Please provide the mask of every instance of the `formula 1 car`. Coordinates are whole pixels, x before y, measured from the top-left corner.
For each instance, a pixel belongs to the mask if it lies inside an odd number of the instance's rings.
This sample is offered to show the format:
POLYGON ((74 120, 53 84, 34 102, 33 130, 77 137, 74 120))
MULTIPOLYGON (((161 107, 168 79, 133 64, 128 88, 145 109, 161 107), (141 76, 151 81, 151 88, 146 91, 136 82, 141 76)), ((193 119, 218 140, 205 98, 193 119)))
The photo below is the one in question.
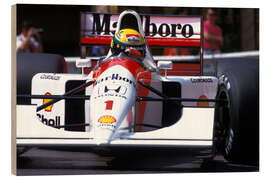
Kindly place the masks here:
MULTIPOLYGON (((98 149, 97 153, 103 149, 116 150, 126 149, 124 150, 146 149, 153 151, 157 149, 176 149, 208 152, 210 154, 223 153, 226 159, 233 162, 246 161, 258 161, 258 129, 256 120, 258 113, 258 99, 256 95, 258 87, 256 83, 250 83, 249 88, 241 86, 248 80, 252 81, 250 73, 245 73, 245 82, 238 72, 222 72, 219 77, 211 76, 203 76, 202 16, 172 16, 138 15, 135 11, 127 10, 118 15, 114 14, 82 13, 82 38, 81 42, 82 56, 76 63, 77 67, 82 68, 82 74, 59 73, 49 65, 50 73, 44 69, 46 65, 33 66, 33 63, 41 62, 36 59, 28 64, 41 71, 32 77, 31 95, 27 95, 25 89, 26 84, 24 79, 21 86, 19 81, 18 88, 16 114, 17 132, 16 139, 18 155, 32 147, 82 147, 92 149, 98 149), (200 61, 181 62, 167 61, 155 61, 151 55, 149 47, 198 47, 200 54, 200 61), (86 59, 87 46, 112 44, 108 54, 96 62, 86 59), (124 36, 126 42, 132 43, 125 46, 117 41, 124 36), (131 29, 136 31, 123 34, 123 29, 131 29), (22 99, 27 100, 31 99, 31 103, 22 103, 22 99), (118 49, 117 54, 113 48, 114 44, 118 49), (145 42, 139 46, 136 42, 145 42)), ((18 54, 18 63, 27 64, 26 60, 20 63, 20 59, 26 59, 33 55, 18 54)), ((24 75, 17 72, 20 76, 18 82, 24 75)), ((53 59, 53 54, 45 57, 53 59)), ((61 66, 62 60, 56 67, 61 66)), ((51 63, 48 59, 47 64, 51 63)))

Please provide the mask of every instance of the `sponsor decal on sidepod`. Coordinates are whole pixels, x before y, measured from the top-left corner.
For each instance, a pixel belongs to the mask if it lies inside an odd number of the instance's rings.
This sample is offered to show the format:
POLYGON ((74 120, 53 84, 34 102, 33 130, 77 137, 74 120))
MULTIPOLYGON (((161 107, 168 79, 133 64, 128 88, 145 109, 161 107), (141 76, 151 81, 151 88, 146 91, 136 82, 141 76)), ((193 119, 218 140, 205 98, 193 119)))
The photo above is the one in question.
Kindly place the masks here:
POLYGON ((43 116, 45 115, 37 114, 38 117, 43 124, 50 126, 60 126, 60 116, 55 116, 55 118, 53 119, 48 119, 43 116))
MULTIPOLYGON (((38 117, 43 124, 50 126, 60 126, 60 116, 55 116, 54 120, 53 118, 48 119, 50 118, 43 117, 45 116, 41 114, 37 114, 38 117)), ((49 106, 44 109, 47 112, 51 112, 52 110, 53 104, 49 106)), ((53 99, 43 99, 42 105, 43 104, 45 104, 51 101, 53 99)), ((46 92, 45 95, 53 95, 49 92, 46 92)))
MULTIPOLYGON (((53 104, 49 106, 47 106, 44 110, 47 112, 51 112, 52 110, 53 104)), ((43 104, 45 104, 51 101, 53 99, 43 99, 43 104)), ((53 95, 49 92, 46 92, 45 95, 53 95)))
POLYGON ((60 78, 60 76, 50 75, 49 75, 44 74, 40 76, 40 79, 46 79, 55 80, 59 80, 60 78))
POLYGON ((191 78, 191 82, 194 83, 211 83, 214 81, 210 78, 191 78))

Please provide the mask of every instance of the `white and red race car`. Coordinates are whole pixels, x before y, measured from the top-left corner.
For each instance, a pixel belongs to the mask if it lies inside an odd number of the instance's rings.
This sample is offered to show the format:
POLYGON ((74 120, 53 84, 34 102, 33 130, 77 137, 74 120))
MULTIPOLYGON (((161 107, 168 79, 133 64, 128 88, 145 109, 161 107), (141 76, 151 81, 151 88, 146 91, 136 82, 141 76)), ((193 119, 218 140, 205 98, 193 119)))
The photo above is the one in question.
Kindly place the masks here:
MULTIPOLYGON (((221 151, 229 161, 241 160, 239 154, 246 154, 242 151, 245 146, 239 135, 239 112, 235 110, 238 103, 234 94, 235 82, 230 79, 234 77, 225 73, 219 78, 212 76, 203 76, 202 45, 203 34, 202 25, 202 16, 175 16, 139 15, 135 11, 128 10, 119 14, 82 13, 81 17, 82 31, 81 47, 83 57, 76 62, 78 68, 83 68, 83 74, 53 73, 41 72, 34 75, 32 79, 31 95, 18 94, 16 98, 31 98, 31 105, 18 104, 16 110, 16 119, 17 125, 16 140, 18 153, 30 147, 79 147, 115 150, 124 149, 128 150, 143 149, 153 150, 158 149, 174 149, 203 151, 213 155, 221 151), (115 56, 109 51, 108 55, 97 62, 85 59, 85 54, 89 45, 109 45, 114 34, 124 28, 133 28, 141 34, 147 43, 145 58, 141 61, 135 58, 130 57, 123 53, 115 56), (181 62, 169 61, 155 61, 148 50, 151 46, 166 47, 198 47, 200 55, 200 61, 181 62)), ((250 157, 254 157, 249 153, 250 157)))

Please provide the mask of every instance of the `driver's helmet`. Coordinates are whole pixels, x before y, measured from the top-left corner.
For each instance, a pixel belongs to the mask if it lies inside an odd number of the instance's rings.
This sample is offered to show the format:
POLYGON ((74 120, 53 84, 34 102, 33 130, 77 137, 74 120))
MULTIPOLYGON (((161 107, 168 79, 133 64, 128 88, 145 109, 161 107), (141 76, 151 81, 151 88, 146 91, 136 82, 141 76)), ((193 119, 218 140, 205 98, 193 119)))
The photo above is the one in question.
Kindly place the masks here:
POLYGON ((116 33, 113 38, 111 44, 111 50, 113 54, 118 54, 122 52, 123 52, 129 56, 139 59, 143 59, 145 56, 145 43, 144 39, 141 34, 137 31, 133 29, 128 29, 123 29, 118 32, 120 33, 116 33))

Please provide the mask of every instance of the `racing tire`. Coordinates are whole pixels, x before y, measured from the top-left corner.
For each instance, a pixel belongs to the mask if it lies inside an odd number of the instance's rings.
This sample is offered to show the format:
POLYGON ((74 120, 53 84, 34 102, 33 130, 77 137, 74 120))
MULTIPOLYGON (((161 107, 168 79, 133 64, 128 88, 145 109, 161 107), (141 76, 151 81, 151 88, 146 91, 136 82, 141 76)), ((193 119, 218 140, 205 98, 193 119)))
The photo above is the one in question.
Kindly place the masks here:
POLYGON ((225 159, 232 163, 253 164, 258 164, 259 158, 259 83, 258 62, 257 61, 245 63, 244 61, 232 62, 234 68, 226 69, 219 78, 219 84, 218 88, 217 99, 228 101, 223 103, 217 103, 216 107, 215 120, 216 137, 217 137, 216 149, 224 155, 225 159))
MULTIPOLYGON (((63 57, 59 55, 42 53, 17 53, 17 62, 16 60, 17 68, 17 94, 25 94, 30 95, 31 93, 31 86, 32 78, 35 74, 40 73, 67 73, 67 65, 63 57)), ((31 100, 29 99, 21 99, 17 98, 17 104, 30 104, 31 100)))

